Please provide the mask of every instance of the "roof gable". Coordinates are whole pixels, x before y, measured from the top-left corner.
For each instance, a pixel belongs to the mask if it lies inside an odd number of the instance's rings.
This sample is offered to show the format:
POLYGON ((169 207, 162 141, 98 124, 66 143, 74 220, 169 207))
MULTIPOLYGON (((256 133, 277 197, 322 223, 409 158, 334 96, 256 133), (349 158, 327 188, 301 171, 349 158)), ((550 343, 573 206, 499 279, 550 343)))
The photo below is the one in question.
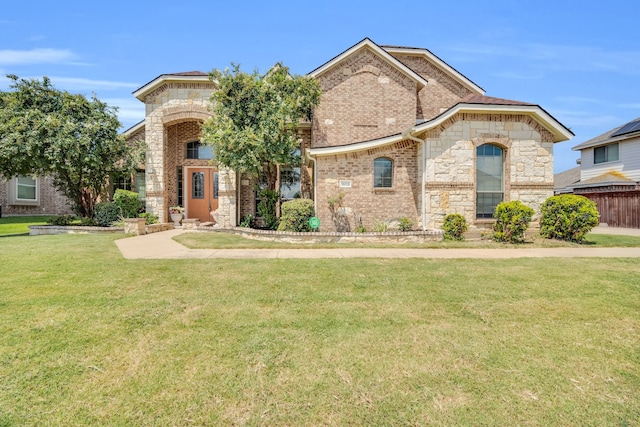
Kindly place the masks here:
POLYGON ((384 45, 380 47, 392 55, 398 55, 398 54, 424 57, 429 62, 437 67, 473 92, 482 95, 485 93, 484 89, 476 84, 464 75, 451 66, 427 49, 411 47, 391 46, 384 45))
POLYGON ((154 79, 133 92, 134 96, 141 101, 143 101, 146 95, 158 87, 165 83, 172 82, 186 83, 201 82, 210 82, 209 78, 209 74, 201 71, 190 71, 188 72, 183 72, 167 74, 163 74, 154 79))
POLYGON ((368 49, 388 63, 410 78, 415 81, 419 88, 427 85, 428 84, 427 80, 412 70, 372 41, 368 38, 366 38, 314 70, 307 75, 316 78, 335 66, 350 56, 364 49, 368 49))

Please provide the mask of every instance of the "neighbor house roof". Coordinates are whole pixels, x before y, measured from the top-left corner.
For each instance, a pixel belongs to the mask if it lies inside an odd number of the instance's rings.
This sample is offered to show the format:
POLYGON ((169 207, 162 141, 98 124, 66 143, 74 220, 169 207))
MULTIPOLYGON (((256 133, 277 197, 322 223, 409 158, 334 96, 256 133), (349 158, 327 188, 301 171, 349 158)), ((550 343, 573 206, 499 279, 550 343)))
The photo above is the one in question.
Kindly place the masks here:
POLYGON ((168 82, 184 82, 188 83, 193 82, 210 82, 209 78, 209 74, 201 71, 188 71, 186 72, 182 72, 166 74, 163 74, 154 79, 133 92, 134 96, 141 101, 144 101, 144 97, 150 92, 154 90, 157 87, 168 82))
POLYGON ((571 187, 576 188, 599 187, 616 185, 615 186, 625 185, 628 186, 634 186, 637 184, 636 181, 630 179, 625 176, 619 172, 611 171, 613 172, 608 172, 590 179, 576 183, 571 187))
POLYGON ((571 192, 573 184, 579 182, 581 175, 581 169, 579 165, 566 171, 558 173, 554 175, 554 190, 557 192, 571 192))
POLYGON ((626 126, 640 121, 640 117, 635 119, 620 126, 614 128, 604 133, 584 142, 573 147, 572 150, 577 151, 584 149, 603 145, 627 139, 631 137, 640 136, 640 129, 627 133, 616 135, 616 131, 617 132, 626 126))
POLYGON ((366 38, 361 41, 330 60, 309 73, 308 75, 315 78, 331 69, 348 57, 361 50, 367 49, 373 52, 387 62, 404 74, 416 82, 416 84, 420 87, 426 86, 428 84, 427 80, 401 62, 381 47, 368 38, 366 38))

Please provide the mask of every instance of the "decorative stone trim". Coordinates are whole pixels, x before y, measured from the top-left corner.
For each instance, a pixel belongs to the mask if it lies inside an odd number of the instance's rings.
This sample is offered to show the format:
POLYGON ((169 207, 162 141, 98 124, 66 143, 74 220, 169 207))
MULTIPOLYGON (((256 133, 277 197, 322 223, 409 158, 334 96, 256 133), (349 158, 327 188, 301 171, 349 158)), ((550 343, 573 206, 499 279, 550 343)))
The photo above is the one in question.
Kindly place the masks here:
POLYGON ((115 233, 124 233, 124 227, 107 227, 85 226, 50 226, 45 225, 41 226, 29 226, 29 236, 40 235, 74 234, 92 234, 115 233))
POLYGON ((475 186, 475 184, 471 182, 437 182, 431 181, 425 183, 427 190, 435 189, 439 190, 456 189, 473 189, 475 186))
POLYGON ((345 232, 284 232, 273 230, 263 230, 237 227, 225 228, 199 227, 187 232, 225 232, 240 235, 246 238, 257 240, 311 243, 337 243, 344 242, 383 243, 426 242, 443 240, 444 230, 439 230, 414 231, 404 232, 399 231, 387 232, 369 232, 365 233, 345 232))

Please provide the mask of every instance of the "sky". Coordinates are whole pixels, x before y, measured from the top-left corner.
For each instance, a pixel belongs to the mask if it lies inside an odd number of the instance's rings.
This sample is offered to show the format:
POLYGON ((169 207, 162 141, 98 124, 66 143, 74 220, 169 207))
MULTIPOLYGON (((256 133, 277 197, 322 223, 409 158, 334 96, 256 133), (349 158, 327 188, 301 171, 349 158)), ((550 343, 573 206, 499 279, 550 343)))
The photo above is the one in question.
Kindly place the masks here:
POLYGON ((141 1, 33 0, 22 2, 4 2, 0 8, 0 90, 10 90, 6 74, 15 74, 22 78, 50 78, 56 89, 96 96, 116 108, 124 130, 144 119, 144 104, 133 97, 132 92, 162 74, 196 70, 207 72, 239 63, 244 71, 263 70, 280 61, 296 74, 307 74, 366 37, 381 45, 394 45, 426 48, 485 90, 491 96, 537 104, 574 132, 574 139, 554 145, 555 173, 575 167, 580 154, 570 148, 640 116, 640 36, 637 29, 640 2, 621 0, 590 2, 570 0, 508 1, 402 1, 334 1, 310 2, 288 1, 141 1))

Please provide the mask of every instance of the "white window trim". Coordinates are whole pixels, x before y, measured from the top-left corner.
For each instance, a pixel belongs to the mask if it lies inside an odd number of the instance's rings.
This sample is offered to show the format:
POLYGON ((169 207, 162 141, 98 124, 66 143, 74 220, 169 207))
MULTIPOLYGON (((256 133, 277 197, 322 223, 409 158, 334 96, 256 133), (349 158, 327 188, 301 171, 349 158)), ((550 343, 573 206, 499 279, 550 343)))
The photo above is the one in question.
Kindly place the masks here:
POLYGON ((18 198, 18 177, 15 177, 8 181, 8 199, 9 205, 27 206, 40 206, 40 177, 31 177, 35 182, 35 199, 22 199, 18 198))

